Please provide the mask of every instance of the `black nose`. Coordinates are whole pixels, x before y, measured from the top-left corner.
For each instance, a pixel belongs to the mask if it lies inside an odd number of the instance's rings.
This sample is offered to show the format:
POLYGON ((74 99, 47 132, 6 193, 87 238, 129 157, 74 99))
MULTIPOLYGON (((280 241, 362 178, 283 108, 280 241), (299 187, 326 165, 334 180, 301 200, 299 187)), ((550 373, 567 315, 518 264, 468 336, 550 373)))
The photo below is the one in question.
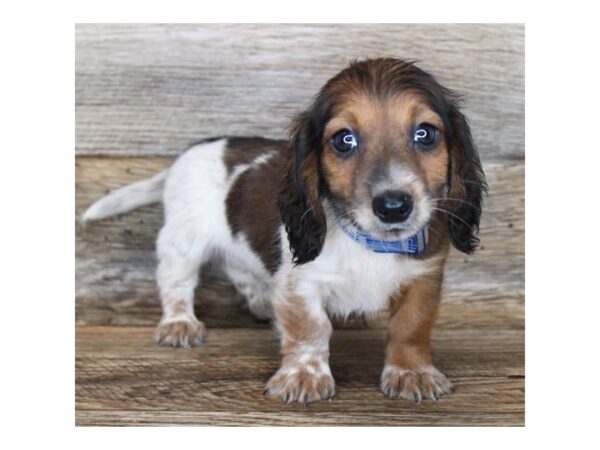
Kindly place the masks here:
POLYGON ((386 223, 396 223, 405 221, 411 214, 413 207, 413 200, 412 196, 404 192, 398 191, 386 191, 381 194, 373 198, 372 207, 375 215, 382 221, 386 223))

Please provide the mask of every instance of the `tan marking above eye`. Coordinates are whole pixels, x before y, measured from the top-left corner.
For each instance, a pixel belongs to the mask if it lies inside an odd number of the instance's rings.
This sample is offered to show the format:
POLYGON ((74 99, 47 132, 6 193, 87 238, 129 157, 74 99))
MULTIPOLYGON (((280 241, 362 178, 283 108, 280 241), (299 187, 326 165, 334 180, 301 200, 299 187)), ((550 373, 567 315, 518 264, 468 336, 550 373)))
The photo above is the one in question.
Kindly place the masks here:
POLYGON ((440 130, 440 132, 444 130, 444 126, 443 122, 438 114, 431 110, 428 105, 424 105, 416 111, 412 119, 414 125, 418 125, 422 123, 428 123, 434 126, 440 130))
POLYGON ((365 94, 358 95, 347 99, 337 107, 335 115, 326 125, 323 136, 323 144, 327 143, 336 132, 342 129, 348 129, 353 131, 364 140, 376 138, 383 134, 396 134, 398 139, 400 135, 409 136, 416 126, 422 123, 428 123, 438 128, 440 134, 444 134, 444 124, 440 117, 429 105, 422 94, 411 91, 405 91, 393 97, 385 99, 374 98, 365 94))
POLYGON ((327 124, 324 131, 323 136, 324 143, 329 142, 334 135, 341 130, 346 129, 356 132, 356 121, 351 121, 338 117, 337 117, 330 120, 327 124))
POLYGON ((387 105, 388 116, 402 127, 403 131, 407 133, 416 126, 424 122, 432 124, 442 132, 444 131, 444 126, 443 122, 437 113, 431 109, 423 94, 413 91, 405 91, 388 100, 387 105))

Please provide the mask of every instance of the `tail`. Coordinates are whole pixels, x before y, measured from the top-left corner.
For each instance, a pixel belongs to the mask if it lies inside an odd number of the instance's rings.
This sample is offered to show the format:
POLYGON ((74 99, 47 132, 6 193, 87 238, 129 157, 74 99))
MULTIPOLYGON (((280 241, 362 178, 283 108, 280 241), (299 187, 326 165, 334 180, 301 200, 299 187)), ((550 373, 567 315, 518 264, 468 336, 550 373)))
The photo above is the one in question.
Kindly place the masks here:
POLYGON ((82 223, 92 220, 98 220, 119 214, 125 213, 145 205, 161 201, 163 189, 168 171, 166 170, 148 179, 140 181, 118 189, 101 198, 89 207, 84 213, 82 217, 82 223))

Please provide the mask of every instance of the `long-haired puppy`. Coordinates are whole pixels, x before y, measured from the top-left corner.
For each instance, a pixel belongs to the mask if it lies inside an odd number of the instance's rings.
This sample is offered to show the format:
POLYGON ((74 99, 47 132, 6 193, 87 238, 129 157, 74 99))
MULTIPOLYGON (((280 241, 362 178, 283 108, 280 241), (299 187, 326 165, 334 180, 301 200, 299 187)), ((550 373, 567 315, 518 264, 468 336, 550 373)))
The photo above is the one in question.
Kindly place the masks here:
POLYGON ((454 390, 451 382, 432 364, 430 335, 440 300, 444 264, 450 244, 466 254, 475 250, 485 180, 467 121, 459 110, 457 96, 411 62, 395 59, 377 59, 355 62, 327 82, 308 109, 293 120, 289 142, 257 138, 232 137, 207 140, 190 148, 167 170, 150 179, 116 190, 92 205, 82 219, 99 219, 163 200, 166 221, 157 239, 158 268, 157 272, 163 315, 155 333, 158 344, 183 347, 199 345, 205 336, 205 326, 196 318, 192 303, 201 265, 210 259, 218 261, 235 286, 247 299, 252 312, 262 318, 273 318, 281 338, 281 366, 268 382, 264 393, 287 402, 310 402, 333 397, 336 389, 329 365, 330 317, 356 313, 369 314, 388 308, 391 316, 380 389, 388 396, 418 402, 423 398, 435 399, 454 390))

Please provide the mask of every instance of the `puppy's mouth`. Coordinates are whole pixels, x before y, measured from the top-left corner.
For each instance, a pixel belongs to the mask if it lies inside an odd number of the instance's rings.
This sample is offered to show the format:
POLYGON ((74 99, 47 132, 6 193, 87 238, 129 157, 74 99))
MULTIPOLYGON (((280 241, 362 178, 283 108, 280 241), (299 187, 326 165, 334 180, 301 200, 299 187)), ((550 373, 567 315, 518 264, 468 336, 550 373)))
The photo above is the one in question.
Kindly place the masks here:
POLYGON ((413 236, 427 226, 429 219, 428 214, 421 218, 418 211, 413 212, 409 218, 401 223, 385 223, 367 211, 366 212, 360 208, 347 212, 342 212, 334 209, 337 222, 347 227, 349 226, 355 228, 359 231, 378 239, 392 241, 407 239, 413 236))
POLYGON ((420 224, 415 220, 411 220, 404 223, 391 225, 374 222, 366 232, 381 239, 388 240, 401 240, 406 239, 414 235, 427 225, 427 223, 420 224))

